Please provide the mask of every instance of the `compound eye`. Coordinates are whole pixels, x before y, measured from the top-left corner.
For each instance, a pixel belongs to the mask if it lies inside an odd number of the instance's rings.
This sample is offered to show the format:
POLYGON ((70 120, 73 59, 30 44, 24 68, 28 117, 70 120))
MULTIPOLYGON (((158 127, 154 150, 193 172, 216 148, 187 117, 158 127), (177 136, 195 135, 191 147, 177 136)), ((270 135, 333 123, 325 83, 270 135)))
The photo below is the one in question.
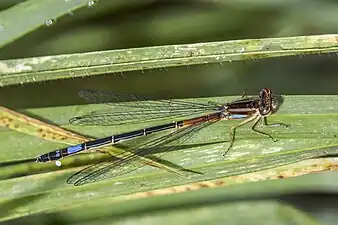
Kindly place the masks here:
POLYGON ((264 98, 265 94, 265 89, 261 89, 259 93, 259 97, 262 98, 264 98))
POLYGON ((271 111, 272 102, 271 95, 271 91, 269 89, 265 88, 261 90, 259 94, 260 100, 259 108, 260 114, 264 116, 264 115, 268 115, 271 111))
POLYGON ((259 95, 260 98, 265 98, 271 95, 272 94, 271 90, 267 88, 264 88, 260 90, 259 95))

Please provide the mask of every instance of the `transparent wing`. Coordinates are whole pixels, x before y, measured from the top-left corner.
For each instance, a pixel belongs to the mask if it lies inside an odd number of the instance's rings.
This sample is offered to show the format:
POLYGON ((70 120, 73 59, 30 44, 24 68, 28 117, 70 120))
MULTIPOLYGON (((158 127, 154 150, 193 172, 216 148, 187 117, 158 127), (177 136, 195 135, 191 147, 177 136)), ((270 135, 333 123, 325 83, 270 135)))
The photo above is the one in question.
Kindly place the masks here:
POLYGON ((93 125, 108 126, 124 124, 137 123, 148 121, 159 120, 165 118, 170 119, 195 115, 212 111, 217 111, 222 108, 212 103, 198 103, 176 100, 152 100, 149 98, 142 96, 127 94, 115 93, 103 90, 81 90, 78 95, 90 103, 103 103, 118 107, 129 107, 130 109, 126 109, 119 111, 93 112, 89 114, 72 118, 71 118, 69 122, 74 125, 93 125))
MULTIPOLYGON (((139 95, 120 93, 116 93, 106 90, 92 90, 87 89, 79 91, 78 95, 85 100, 90 103, 103 103, 108 104, 114 106, 124 107, 141 108, 149 109, 150 108, 162 109, 175 108, 185 109, 186 108, 195 108, 198 106, 202 108, 210 108, 210 104, 197 103, 180 100, 171 100, 173 99, 165 100, 154 100, 153 98, 139 95)), ((215 108, 215 105, 212 106, 215 108)))
POLYGON ((141 156, 145 157, 156 154, 156 157, 160 158, 162 156, 166 153, 178 148, 182 143, 190 138, 200 130, 206 127, 217 121, 213 121, 205 123, 195 126, 190 126, 177 130, 176 131, 166 135, 147 142, 140 146, 134 148, 134 155, 130 155, 130 151, 125 158, 123 153, 118 156, 119 159, 114 161, 108 162, 104 162, 90 166, 76 173, 69 178, 68 177, 67 183, 77 186, 100 181, 102 180, 114 178, 123 174, 125 174, 145 166, 145 165, 135 159, 139 158, 136 156, 141 156))
MULTIPOLYGON (((213 110, 201 109, 186 109, 176 110, 172 111, 167 109, 168 110, 157 111, 150 109, 151 110, 144 109, 146 110, 130 111, 112 112, 94 113, 86 115, 70 118, 69 122, 74 125, 89 126, 93 126, 97 125, 102 126, 109 126, 127 124, 132 124, 150 121, 154 121, 164 119, 172 119, 185 117, 197 115, 210 112, 213 110)), ((215 109, 212 111, 215 112, 215 109)))

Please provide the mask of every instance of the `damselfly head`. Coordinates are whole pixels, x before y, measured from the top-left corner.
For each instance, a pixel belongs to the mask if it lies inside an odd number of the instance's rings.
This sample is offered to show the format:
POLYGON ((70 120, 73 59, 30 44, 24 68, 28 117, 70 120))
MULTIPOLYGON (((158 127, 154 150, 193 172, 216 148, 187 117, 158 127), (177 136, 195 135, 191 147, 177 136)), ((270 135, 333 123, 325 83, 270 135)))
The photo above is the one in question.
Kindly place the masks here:
POLYGON ((284 103, 284 97, 281 95, 274 95, 271 90, 267 88, 262 88, 259 94, 260 101, 259 102, 259 110, 261 115, 266 116, 267 116, 274 113, 278 111, 280 106, 284 103))

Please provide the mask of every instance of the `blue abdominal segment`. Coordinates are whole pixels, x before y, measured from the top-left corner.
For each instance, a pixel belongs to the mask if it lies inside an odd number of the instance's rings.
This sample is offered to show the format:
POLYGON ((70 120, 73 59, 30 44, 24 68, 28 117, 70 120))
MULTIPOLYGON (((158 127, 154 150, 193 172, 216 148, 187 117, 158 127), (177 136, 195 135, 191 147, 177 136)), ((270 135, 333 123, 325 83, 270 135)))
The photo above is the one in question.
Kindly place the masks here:
POLYGON ((83 150, 83 146, 82 144, 78 144, 80 145, 71 146, 67 148, 67 153, 69 154, 73 154, 78 152, 82 150, 83 150))
POLYGON ((241 119, 249 117, 247 116, 249 115, 239 114, 231 114, 229 117, 229 119, 241 119))

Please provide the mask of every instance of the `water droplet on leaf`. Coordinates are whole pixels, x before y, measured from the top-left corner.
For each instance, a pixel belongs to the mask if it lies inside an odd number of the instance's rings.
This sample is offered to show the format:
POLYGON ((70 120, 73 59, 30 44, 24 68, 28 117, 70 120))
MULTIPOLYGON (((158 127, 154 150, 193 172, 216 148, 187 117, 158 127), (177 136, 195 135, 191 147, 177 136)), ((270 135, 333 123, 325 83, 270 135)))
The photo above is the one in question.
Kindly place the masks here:
POLYGON ((94 7, 98 2, 98 0, 92 0, 87 3, 88 7, 94 7))
POLYGON ((48 19, 50 20, 46 20, 45 23, 46 26, 50 26, 54 24, 56 20, 52 19, 48 19))

